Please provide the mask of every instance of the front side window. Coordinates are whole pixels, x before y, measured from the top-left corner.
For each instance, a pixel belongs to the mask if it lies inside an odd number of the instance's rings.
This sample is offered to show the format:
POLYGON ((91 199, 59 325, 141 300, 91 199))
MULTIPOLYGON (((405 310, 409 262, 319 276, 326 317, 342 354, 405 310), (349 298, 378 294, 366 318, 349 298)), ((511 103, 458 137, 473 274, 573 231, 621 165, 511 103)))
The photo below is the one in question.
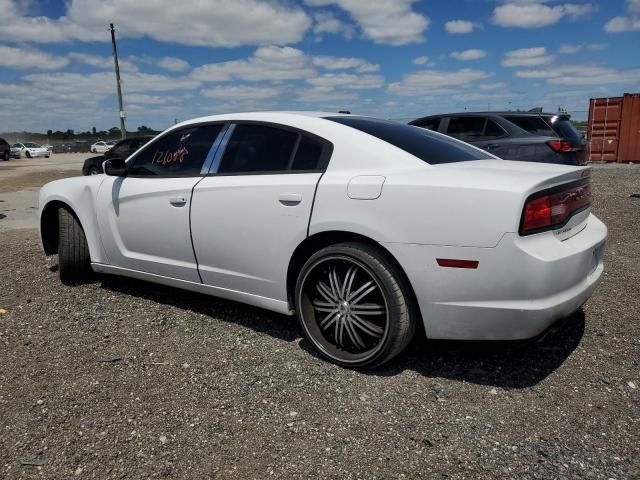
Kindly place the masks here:
POLYGON ((119 143, 112 148, 109 154, 114 157, 126 158, 130 152, 131 140, 126 140, 119 143))
POLYGON ((296 146, 298 142, 299 134, 288 130, 260 125, 240 125, 236 126, 224 153, 218 172, 222 174, 237 173, 279 172, 288 170, 296 146))
POLYGON ((134 158, 129 171, 129 175, 142 176, 188 177, 200 175, 201 170, 214 141, 222 129, 222 125, 199 125, 181 129, 168 134, 149 145, 134 158))
POLYGON ((422 128, 386 120, 364 117, 345 116, 341 117, 324 117, 327 119, 361 131, 397 147, 429 164, 440 164, 485 159, 493 159, 494 157, 469 145, 422 128))

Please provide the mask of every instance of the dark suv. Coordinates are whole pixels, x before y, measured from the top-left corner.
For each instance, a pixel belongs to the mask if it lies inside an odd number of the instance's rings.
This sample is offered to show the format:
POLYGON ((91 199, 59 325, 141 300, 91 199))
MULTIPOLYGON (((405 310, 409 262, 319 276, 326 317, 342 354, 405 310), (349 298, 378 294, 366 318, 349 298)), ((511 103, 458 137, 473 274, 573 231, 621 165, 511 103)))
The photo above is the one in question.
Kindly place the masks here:
POLYGON ((10 145, 2 138, 0 138, 0 159, 5 160, 3 161, 8 161, 10 157, 10 145))
POLYGON ((154 136, 141 136, 137 137, 130 137, 122 140, 116 144, 109 150, 102 155, 88 158, 84 163, 82 170, 83 175, 91 175, 104 173, 102 165, 105 160, 116 158, 120 158, 125 159, 139 148, 151 140, 154 136))
POLYGON ((466 112, 452 114, 428 116, 410 122, 410 125, 422 127, 451 136, 488 151, 492 154, 504 159, 574 165, 585 165, 587 160, 586 142, 573 125, 568 114, 558 114, 523 112, 466 112))

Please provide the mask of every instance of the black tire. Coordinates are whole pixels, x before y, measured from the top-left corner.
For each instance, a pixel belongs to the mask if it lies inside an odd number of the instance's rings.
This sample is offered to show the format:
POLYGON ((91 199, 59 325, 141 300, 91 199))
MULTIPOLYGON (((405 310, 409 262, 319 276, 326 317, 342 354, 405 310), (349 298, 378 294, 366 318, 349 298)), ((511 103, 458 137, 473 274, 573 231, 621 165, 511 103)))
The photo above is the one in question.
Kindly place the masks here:
POLYGON ((84 232, 79 222, 73 214, 68 210, 64 208, 58 209, 59 233, 58 254, 59 260, 59 276, 62 283, 68 285, 77 284, 87 280, 91 277, 92 271, 90 265, 90 257, 89 250, 84 232))
POLYGON ((100 169, 96 166, 91 166, 88 171, 88 175, 95 175, 100 174, 102 173, 100 169))
POLYGON ((10 157, 10 153, 9 151, 5 151, 2 157, 4 161, 9 161, 10 157))
POLYGON ((31 155, 29 151, 27 150, 25 153, 26 158, 31 158, 31 155))
POLYGON ((403 274, 381 249, 362 243, 340 243, 321 249, 309 258, 302 268, 296 282, 295 305, 298 320, 306 337, 325 359, 342 366, 352 368, 371 368, 387 362, 403 351, 414 335, 418 316, 414 307, 410 288, 403 274), (330 287, 321 292, 327 285, 327 281, 331 283, 330 287))

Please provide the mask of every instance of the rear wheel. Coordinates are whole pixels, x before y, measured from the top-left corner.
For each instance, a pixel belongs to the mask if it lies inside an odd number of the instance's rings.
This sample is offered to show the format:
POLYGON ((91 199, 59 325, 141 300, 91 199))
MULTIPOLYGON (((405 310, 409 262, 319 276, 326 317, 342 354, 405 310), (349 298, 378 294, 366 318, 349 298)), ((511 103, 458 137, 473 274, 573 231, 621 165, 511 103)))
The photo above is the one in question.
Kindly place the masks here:
POLYGON ((385 363, 397 355, 408 345, 415 331, 416 320, 408 287, 401 272, 377 249, 366 244, 356 243, 343 243, 324 248, 313 255, 304 265, 297 280, 295 302, 298 319, 307 338, 324 357, 335 363, 346 367, 357 368, 373 367, 385 363))
POLYGON ((84 232, 79 222, 73 214, 65 208, 58 209, 59 232, 58 245, 59 267, 59 274, 61 282, 68 285, 80 283, 90 278, 92 271, 90 265, 90 258, 88 246, 84 232))

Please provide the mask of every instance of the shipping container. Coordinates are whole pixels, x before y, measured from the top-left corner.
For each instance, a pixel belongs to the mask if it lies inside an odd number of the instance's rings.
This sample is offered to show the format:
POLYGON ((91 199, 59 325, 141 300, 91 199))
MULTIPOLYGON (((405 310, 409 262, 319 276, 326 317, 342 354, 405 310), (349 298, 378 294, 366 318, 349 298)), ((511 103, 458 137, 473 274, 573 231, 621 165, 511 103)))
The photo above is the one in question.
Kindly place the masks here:
POLYGON ((640 162, 640 93, 626 94, 622 97, 594 98, 590 100, 587 136, 589 151, 589 160, 594 161, 627 162, 640 162))

